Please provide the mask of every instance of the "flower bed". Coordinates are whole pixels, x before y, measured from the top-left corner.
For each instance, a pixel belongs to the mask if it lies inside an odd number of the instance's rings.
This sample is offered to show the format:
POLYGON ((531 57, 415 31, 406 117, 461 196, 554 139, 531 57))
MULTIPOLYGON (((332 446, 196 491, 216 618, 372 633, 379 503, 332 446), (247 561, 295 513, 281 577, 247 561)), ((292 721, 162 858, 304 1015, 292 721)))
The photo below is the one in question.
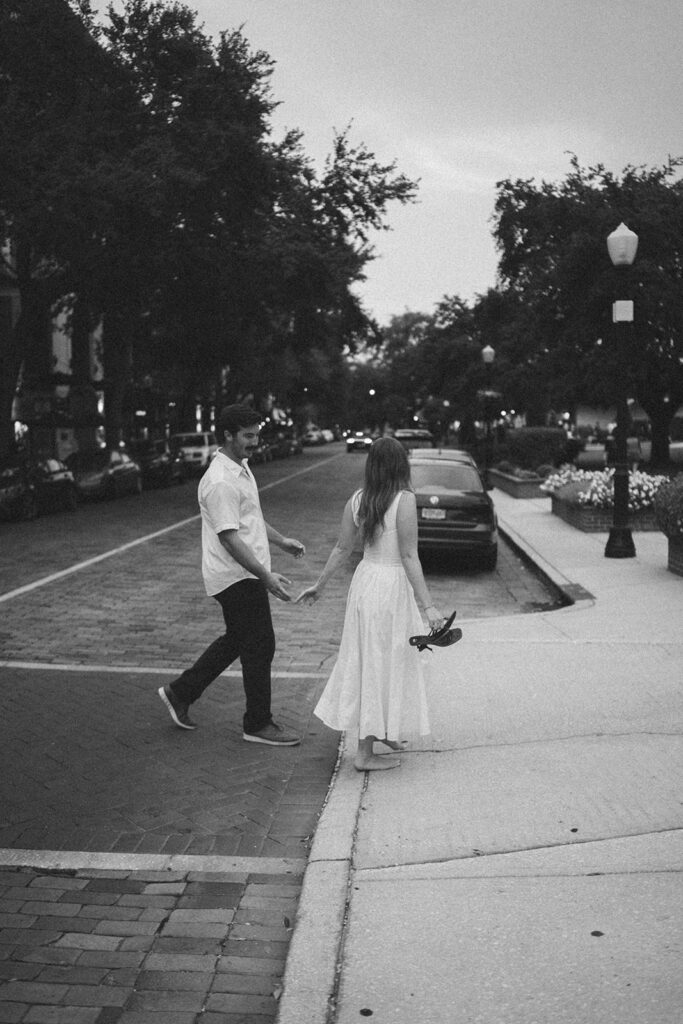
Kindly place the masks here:
MULTIPOLYGON (((609 532, 613 522, 613 470, 591 472, 565 467, 557 473, 552 475, 541 485, 541 489, 552 496, 552 512, 564 521, 585 532, 609 532)), ((634 530, 653 531, 659 529, 654 510, 654 500, 658 490, 668 479, 663 476, 654 476, 633 470, 629 475, 629 526, 634 530)))
POLYGON ((504 472, 497 468, 490 468, 487 472, 491 483, 505 493, 515 498, 536 498, 549 496, 540 488, 544 478, 532 474, 522 477, 504 472))
MULTIPOLYGON (((572 502, 564 500, 556 495, 552 495, 551 511, 568 524, 585 532, 609 532, 613 523, 613 509, 601 509, 589 506, 576 505, 572 502)), ((645 509, 633 512, 629 511, 628 525, 633 531, 654 531, 658 529, 653 510, 645 509)))

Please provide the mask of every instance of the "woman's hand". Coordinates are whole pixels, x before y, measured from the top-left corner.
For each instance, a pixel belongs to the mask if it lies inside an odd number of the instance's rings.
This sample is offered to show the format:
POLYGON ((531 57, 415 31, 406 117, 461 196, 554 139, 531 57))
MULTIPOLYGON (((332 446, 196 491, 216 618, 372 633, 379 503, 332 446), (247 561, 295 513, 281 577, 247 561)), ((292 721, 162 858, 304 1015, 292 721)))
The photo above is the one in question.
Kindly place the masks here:
POLYGON ((299 603, 310 604, 315 603, 318 599, 320 593, 318 585, 314 585, 302 591, 294 600, 295 604, 299 603))
POLYGON ((438 629, 445 623, 445 616, 443 616, 439 609, 432 605, 425 608, 424 613, 432 629, 438 629))

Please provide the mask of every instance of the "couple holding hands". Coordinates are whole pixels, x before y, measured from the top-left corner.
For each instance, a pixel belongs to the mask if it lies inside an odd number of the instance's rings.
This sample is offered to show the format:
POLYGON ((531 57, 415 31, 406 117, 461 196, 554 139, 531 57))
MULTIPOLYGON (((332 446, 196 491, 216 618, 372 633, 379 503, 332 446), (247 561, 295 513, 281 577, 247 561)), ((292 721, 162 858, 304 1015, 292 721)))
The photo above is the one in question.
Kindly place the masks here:
MULTIPOLYGON (((407 454, 398 441, 390 437, 376 439, 367 456, 364 485, 346 502, 338 538, 317 581, 294 599, 306 605, 316 602, 330 579, 361 541, 364 555, 354 574, 348 593, 342 636, 337 661, 313 713, 333 730, 357 729, 359 742, 354 764, 359 771, 384 770, 399 766, 400 736, 429 734, 423 667, 417 648, 407 638, 424 630, 420 608, 433 631, 444 626, 444 616, 432 603, 417 552, 417 514, 407 454), (374 753, 374 742, 384 744, 388 752, 380 756, 374 753)), ((268 594, 289 602, 289 579, 271 570, 270 547, 271 543, 299 559, 306 553, 303 543, 283 535, 263 519, 256 483, 247 463, 259 440, 261 416, 248 406, 232 405, 222 411, 218 428, 223 443, 200 482, 198 492, 202 524, 202 572, 207 593, 221 604, 226 632, 213 642, 192 666, 158 692, 177 727, 195 729, 188 708, 229 665, 240 657, 246 701, 243 740, 275 746, 295 746, 301 739, 274 722, 271 716, 271 671, 275 642, 268 594)))

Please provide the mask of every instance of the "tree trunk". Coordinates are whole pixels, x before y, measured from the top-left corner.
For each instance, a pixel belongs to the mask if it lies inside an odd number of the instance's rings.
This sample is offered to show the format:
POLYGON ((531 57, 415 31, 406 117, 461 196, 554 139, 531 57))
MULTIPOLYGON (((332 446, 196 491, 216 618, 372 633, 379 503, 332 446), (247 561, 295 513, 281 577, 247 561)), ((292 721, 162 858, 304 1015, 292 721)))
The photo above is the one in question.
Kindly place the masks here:
POLYGON ((676 410, 673 403, 665 401, 663 395, 649 395, 645 400, 641 399, 641 403, 650 418, 652 446, 651 450, 650 463, 652 467, 666 467, 669 462, 669 437, 671 421, 676 410))
POLYGON ((14 442, 14 427, 12 412, 22 361, 22 348, 19 335, 19 324, 15 322, 14 305, 9 297, 3 295, 0 299, 0 457, 6 456, 12 449, 14 442))
POLYGON ((104 382, 105 406, 104 410, 106 443, 108 448, 116 448, 124 438, 125 429, 124 410, 130 376, 131 346, 127 339, 125 322, 114 313, 105 313, 103 318, 104 382))

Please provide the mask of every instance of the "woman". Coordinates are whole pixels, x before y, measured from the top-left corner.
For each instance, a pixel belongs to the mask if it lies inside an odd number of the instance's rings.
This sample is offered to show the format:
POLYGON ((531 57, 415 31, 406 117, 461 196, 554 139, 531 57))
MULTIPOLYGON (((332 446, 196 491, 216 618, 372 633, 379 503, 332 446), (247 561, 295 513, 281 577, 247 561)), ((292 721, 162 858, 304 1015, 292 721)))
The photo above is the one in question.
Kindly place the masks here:
POLYGON ((363 558, 355 572, 348 595, 338 659, 314 713, 332 729, 343 730, 358 727, 359 743, 354 766, 360 771, 397 768, 401 761, 395 756, 374 756, 373 743, 379 740, 394 751, 401 750, 400 736, 407 731, 421 736, 430 733, 424 687, 423 664, 416 649, 408 645, 409 636, 423 631, 420 607, 433 628, 443 624, 443 615, 432 603, 417 552, 417 514, 407 455, 401 444, 392 437, 376 439, 368 452, 363 489, 354 493, 345 506, 339 537, 317 582, 299 595, 296 602, 315 602, 330 578, 349 556, 360 539, 363 545, 363 558))

